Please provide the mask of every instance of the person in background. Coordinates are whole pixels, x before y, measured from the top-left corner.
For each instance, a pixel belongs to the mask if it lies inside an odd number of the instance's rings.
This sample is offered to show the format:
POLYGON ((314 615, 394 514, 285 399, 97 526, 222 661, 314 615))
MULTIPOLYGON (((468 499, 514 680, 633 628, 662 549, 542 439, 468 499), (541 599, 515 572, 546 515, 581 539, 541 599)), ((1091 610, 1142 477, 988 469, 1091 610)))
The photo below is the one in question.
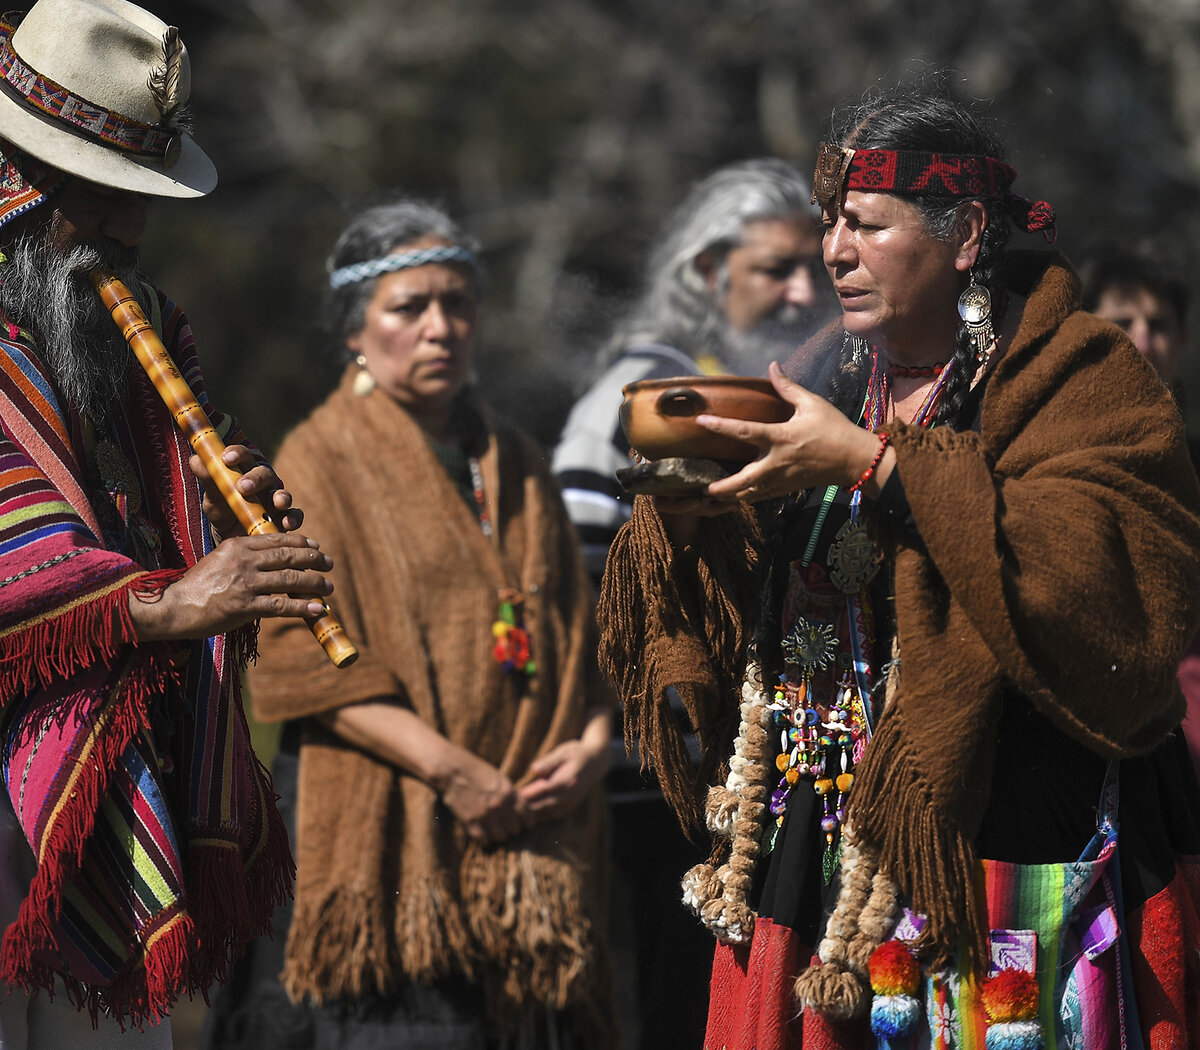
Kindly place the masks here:
POLYGON ((361 653, 353 667, 335 671, 302 632, 264 630, 249 682, 255 715, 267 723, 286 720, 278 760, 299 765, 295 812, 297 887, 280 982, 247 987, 212 1036, 212 1046, 327 1050, 387 1046, 432 1050, 607 1048, 611 1021, 603 940, 604 807, 599 785, 607 768, 613 696, 596 669, 592 594, 569 520, 543 457, 529 439, 494 416, 469 381, 478 321, 482 273, 476 244, 443 210, 425 201, 400 196, 354 214, 332 249, 327 317, 330 343, 347 362, 339 385, 283 442, 276 461, 309 501, 309 521, 339 565, 339 614, 361 653))
POLYGON ((330 558, 297 531, 301 513, 231 420, 208 405, 190 326, 180 308, 139 273, 139 249, 152 199, 202 197, 217 184, 215 168, 178 120, 190 93, 190 63, 176 29, 124 0, 43 0, 0 23, 0 64, 8 89, 0 95, 0 525, 0 691, 5 785, 0 811, 0 920, 5 928, 0 969, 9 992, 0 1002, 0 1044, 5 1050, 171 1046, 168 1012, 179 995, 205 994, 252 937, 269 931, 274 909, 291 891, 292 860, 271 784, 252 750, 238 690, 258 618, 311 616, 322 604, 292 594, 328 595, 330 558), (88 276, 103 267, 129 287, 226 445, 225 464, 244 474, 237 487, 272 510, 285 533, 247 538, 134 357, 88 276))
POLYGON ((579 530, 589 573, 598 584, 611 538, 629 516, 629 503, 613 474, 629 464, 629 447, 617 418, 622 386, 638 380, 705 373, 762 375, 771 360, 788 356, 835 309, 826 280, 819 270, 820 229, 807 180, 785 161, 763 157, 728 165, 698 182, 671 215, 649 257, 641 296, 626 318, 619 323, 602 356, 603 371, 572 408, 553 454, 552 465, 573 523, 579 530))
MULTIPOLYGON (((1091 246, 1079 255, 1077 265, 1083 289, 1082 302, 1084 309, 1115 324, 1125 332, 1172 392, 1182 412, 1186 409, 1181 381, 1181 367, 1189 346, 1190 330, 1189 323, 1190 289, 1186 275, 1154 245, 1146 243, 1130 246, 1111 241, 1104 241, 1091 246)), ((1190 440, 1192 459, 1200 471, 1200 441, 1190 440)))
MULTIPOLYGON (((710 372, 761 375, 772 358, 789 356, 833 303, 819 266, 820 229, 807 180, 782 159, 760 158, 727 165, 697 183, 669 218, 650 256, 641 297, 613 334, 603 358, 605 370, 573 407, 553 454, 552 465, 570 515, 581 536, 588 572, 598 585, 611 540, 629 515, 630 502, 615 478, 615 470, 629 465, 629 446, 617 417, 623 385, 637 380, 710 372)), ((680 903, 678 871, 698 858, 698 848, 684 837, 657 787, 640 774, 638 761, 626 754, 623 733, 613 739, 613 767, 606 784, 612 809, 612 913, 618 996, 632 1048, 695 1044, 701 1035, 711 943, 701 938, 680 903)))
MULTIPOLYGON (((1182 413, 1185 409, 1180 369, 1188 349, 1190 286, 1180 267, 1164 259, 1161 249, 1151 244, 1129 246, 1108 240, 1092 246, 1079 256, 1078 270, 1083 287, 1082 307, 1123 329, 1139 351, 1150 362, 1174 396, 1182 413)), ((1200 635, 1196 635, 1180 663, 1178 677, 1189 707, 1183 725, 1196 773, 1200 779, 1200 635)), ((1193 466, 1200 475, 1200 441, 1190 436, 1188 443, 1193 466)))

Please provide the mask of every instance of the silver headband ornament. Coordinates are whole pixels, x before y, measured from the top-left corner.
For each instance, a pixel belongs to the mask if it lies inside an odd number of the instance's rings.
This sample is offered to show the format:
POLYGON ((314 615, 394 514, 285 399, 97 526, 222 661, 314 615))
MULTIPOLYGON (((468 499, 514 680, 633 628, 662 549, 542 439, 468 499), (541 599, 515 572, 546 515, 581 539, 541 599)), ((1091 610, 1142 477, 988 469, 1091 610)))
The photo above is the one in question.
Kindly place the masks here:
POLYGON ((454 262, 477 268, 477 260, 474 254, 463 247, 451 245, 440 245, 431 247, 400 252, 372 260, 349 265, 332 271, 329 277, 329 286, 334 290, 391 272, 436 263, 454 262))

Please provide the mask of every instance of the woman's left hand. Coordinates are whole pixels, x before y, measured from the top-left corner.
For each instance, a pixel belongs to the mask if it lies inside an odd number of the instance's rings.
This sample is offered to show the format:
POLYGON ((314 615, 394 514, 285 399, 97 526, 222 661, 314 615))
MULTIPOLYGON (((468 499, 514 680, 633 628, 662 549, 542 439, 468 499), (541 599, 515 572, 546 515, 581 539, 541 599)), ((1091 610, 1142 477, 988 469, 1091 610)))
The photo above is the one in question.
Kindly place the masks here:
POLYGON ((530 769, 536 778, 520 786, 518 790, 528 809, 539 822, 566 818, 598 786, 610 766, 609 744, 610 722, 608 713, 597 713, 589 722, 580 738, 563 742, 532 763, 530 769))
POLYGON ((709 485, 705 493, 713 498, 754 502, 775 498, 818 485, 850 485, 858 481, 879 448, 880 440, 874 433, 858 427, 829 402, 787 379, 778 364, 773 361, 768 374, 778 394, 794 408, 791 418, 775 425, 703 414, 695 421, 707 430, 742 440, 759 448, 760 454, 740 471, 709 485))
MULTIPOLYGON (((260 462, 248 447, 240 445, 228 445, 221 456, 224 464, 241 475, 236 483, 237 491, 248 499, 262 505, 271 519, 284 532, 294 531, 303 524, 303 512, 292 506, 292 495, 284 489, 281 481, 270 466, 260 462)), ((227 537, 244 534, 245 530, 229 507, 199 456, 193 454, 190 459, 191 470, 203 487, 203 511, 220 537, 227 537)))
POLYGON ((529 811, 540 821, 560 819, 569 815, 598 784, 607 768, 607 753, 598 754, 581 740, 570 740, 559 745, 533 763, 530 768, 537 778, 519 787, 519 793, 526 803, 529 811))

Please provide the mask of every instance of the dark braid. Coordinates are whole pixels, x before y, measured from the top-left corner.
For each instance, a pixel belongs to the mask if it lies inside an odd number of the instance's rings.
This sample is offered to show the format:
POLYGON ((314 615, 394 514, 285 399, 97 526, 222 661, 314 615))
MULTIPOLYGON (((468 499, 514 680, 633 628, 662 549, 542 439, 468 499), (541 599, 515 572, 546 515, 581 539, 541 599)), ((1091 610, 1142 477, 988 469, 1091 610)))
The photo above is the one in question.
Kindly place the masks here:
MULTIPOLYGON (((1004 160, 1006 152, 1002 141, 986 120, 969 105, 952 97, 944 74, 934 74, 927 78, 878 94, 834 115, 830 142, 860 148, 916 150, 952 154, 980 154, 1004 160)), ((995 314, 1007 296, 998 279, 1013 222, 1001 202, 979 198, 989 214, 974 272, 976 280, 989 290, 995 314)), ((960 323, 953 358, 953 367, 934 424, 956 418, 978 367, 966 328, 960 323)), ((905 195, 904 199, 912 202, 921 214, 932 238, 950 242, 959 228, 964 200, 905 195)), ((862 365, 845 364, 834 384, 840 395, 849 399, 856 390, 860 397, 869 373, 869 362, 862 365)))

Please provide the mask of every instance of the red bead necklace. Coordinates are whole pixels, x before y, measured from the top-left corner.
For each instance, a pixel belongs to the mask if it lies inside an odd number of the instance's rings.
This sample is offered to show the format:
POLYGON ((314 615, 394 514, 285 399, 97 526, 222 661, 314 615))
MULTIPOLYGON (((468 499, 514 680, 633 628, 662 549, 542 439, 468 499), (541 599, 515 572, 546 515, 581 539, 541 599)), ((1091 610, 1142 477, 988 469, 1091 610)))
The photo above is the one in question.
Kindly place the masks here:
POLYGON ((888 363, 888 375, 893 378, 937 378, 946 367, 947 362, 940 362, 927 366, 917 366, 913 367, 888 363))

